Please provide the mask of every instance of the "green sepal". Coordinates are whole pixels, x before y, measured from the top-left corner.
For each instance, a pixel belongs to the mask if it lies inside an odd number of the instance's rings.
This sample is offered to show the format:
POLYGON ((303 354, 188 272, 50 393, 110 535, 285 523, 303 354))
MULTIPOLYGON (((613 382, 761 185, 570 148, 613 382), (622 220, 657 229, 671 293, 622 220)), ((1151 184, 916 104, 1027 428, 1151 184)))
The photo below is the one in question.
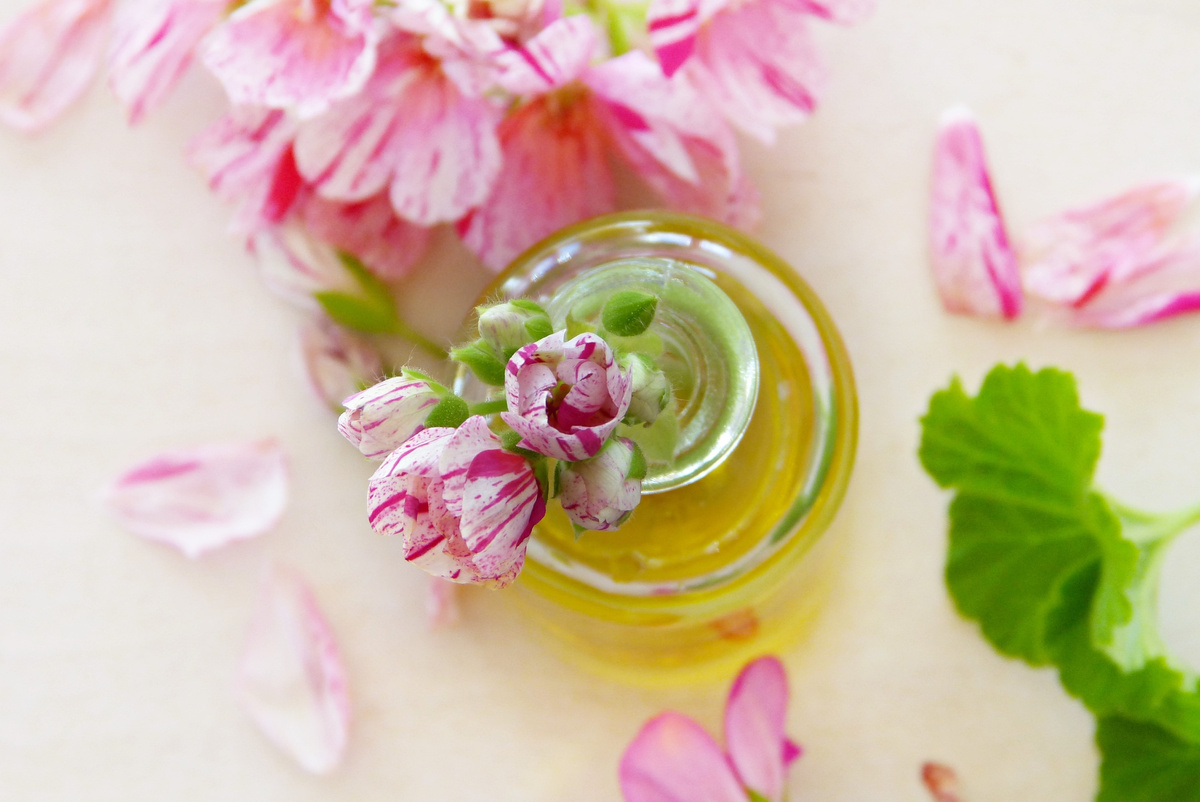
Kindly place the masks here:
POLYGON ((749 802, 771 802, 766 797, 751 789, 746 789, 748 796, 749 802))
POLYGON ((552 334, 553 332, 553 326, 548 317, 537 317, 529 320, 525 323, 525 329, 532 341, 536 342, 552 334))
POLYGON ((601 316, 602 325, 610 332, 621 337, 631 337, 639 335, 646 331, 655 316, 658 300, 655 296, 639 291, 627 290, 613 294, 605 303, 601 316))
POLYGON ((540 459, 533 462, 533 468, 534 474, 544 501, 549 501, 551 492, 548 461, 545 459, 540 459))
POLYGON ((646 458, 640 446, 636 442, 631 441, 633 449, 627 478, 634 480, 643 480, 647 474, 648 467, 646 458))
POLYGON ((556 460, 553 473, 553 487, 551 493, 550 498, 556 498, 561 495, 562 481, 562 476, 566 463, 560 460, 556 460))
POLYGON ((450 358, 467 366, 479 380, 486 384, 494 386, 502 386, 505 381, 505 364, 495 353, 487 343, 482 340, 478 340, 466 346, 454 349, 450 353, 450 358))
POLYGON ((522 440, 522 435, 514 430, 507 429, 498 435, 502 446, 505 450, 514 451, 518 448, 518 443, 522 440))
POLYGON ((381 306, 375 302, 339 291, 321 291, 314 293, 314 297, 331 320, 344 327, 361 332, 372 334, 386 333, 393 329, 395 321, 394 308, 381 306))
POLYGON ((429 428, 440 427, 459 428, 470 416, 469 406, 466 401, 456 395, 446 395, 433 408, 426 419, 425 426, 429 428))
POLYGON ((508 301, 511 305, 528 312, 549 316, 542 306, 531 300, 522 298, 519 298, 508 301))

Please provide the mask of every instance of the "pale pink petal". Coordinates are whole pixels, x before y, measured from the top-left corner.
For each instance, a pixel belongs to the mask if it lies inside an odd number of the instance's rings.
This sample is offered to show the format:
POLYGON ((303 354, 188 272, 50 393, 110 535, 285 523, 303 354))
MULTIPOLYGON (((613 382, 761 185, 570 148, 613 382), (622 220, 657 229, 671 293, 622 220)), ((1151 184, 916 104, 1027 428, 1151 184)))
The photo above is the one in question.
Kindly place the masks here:
POLYGON ((780 0, 785 4, 799 11, 822 18, 828 21, 846 25, 859 23, 866 19, 875 9, 875 0, 780 0))
POLYGON ((464 491, 461 534, 472 555, 471 561, 483 577, 492 579, 500 588, 521 569, 532 528, 545 516, 545 502, 531 465, 523 456, 510 452, 496 449, 482 452, 471 462, 464 491))
POLYGON ((652 0, 648 9, 647 24, 650 43, 658 58, 664 75, 671 76, 693 55, 697 34, 703 21, 700 0, 652 0))
POLYGON ((215 24, 222 14, 224 4, 218 0, 124 0, 117 6, 108 61, 109 85, 116 96, 125 106, 131 123, 137 124, 146 113, 163 101, 191 63, 193 52, 199 42, 215 24))
POLYGON ((425 420, 441 399, 429 383, 421 379, 400 376, 385 380, 352 395, 344 400, 345 409, 338 421, 339 432, 366 456, 373 459, 382 459, 401 446, 424 427, 425 420))
POLYGON ((1114 329, 1124 329, 1156 322, 1200 309, 1200 238, 1193 237, 1178 245, 1167 247, 1146 255, 1135 266, 1137 271, 1128 274, 1121 280, 1104 285, 1067 312, 1069 322, 1083 327, 1114 329))
POLYGON ((503 165, 487 200, 458 225, 464 242, 491 269, 500 270, 521 251, 566 225, 615 209, 615 189, 605 156, 604 137, 588 97, 555 98, 551 96, 529 103, 506 116, 499 128, 503 165))
POLYGON ((291 146, 296 124, 282 112, 258 108, 243 107, 234 109, 193 139, 188 148, 188 161, 204 174, 212 190, 223 200, 237 203, 239 208, 235 221, 235 231, 252 235, 266 226, 278 224, 286 217, 302 193, 302 181, 292 156, 291 146))
POLYGON ((826 81, 825 71, 808 30, 805 15, 790 8, 781 0, 760 0, 724 10, 705 25, 697 38, 695 55, 686 65, 688 75, 702 94, 733 125, 767 143, 774 142, 776 128, 804 122, 813 112, 826 81))
POLYGON ((130 469, 105 490, 103 500, 107 510, 122 527, 142 537, 173 546, 191 559, 231 542, 259 535, 271 528, 283 514, 287 499, 287 473, 285 457, 279 444, 272 440, 212 446, 163 453, 130 469))
POLYGON ((334 248, 314 238, 304 226, 293 223, 287 225, 261 230, 251 237, 247 246, 256 259, 264 282, 269 289, 283 299, 302 308, 319 311, 319 306, 314 297, 314 293, 332 290, 353 290, 353 285, 334 248))
POLYGON ((943 115, 935 146, 930 207, 930 241, 932 270, 943 304, 948 311, 961 314, 1014 318, 1021 313, 1022 299, 1017 264, 992 187, 981 139, 974 117, 964 108, 955 108, 943 115))
POLYGON ((936 802, 961 802, 958 778, 954 770, 947 766, 930 762, 924 764, 921 771, 922 781, 936 802))
POLYGON ((426 608, 429 624, 432 629, 440 629, 454 626, 460 621, 459 591, 460 584, 442 579, 432 575, 428 579, 426 598, 426 608))
POLYGON ((385 535, 399 534, 404 538, 406 550, 422 543, 417 537, 418 524, 424 519, 428 522, 428 511, 420 509, 428 500, 428 483, 438 479, 438 465, 442 451, 456 429, 445 427, 431 427, 418 432, 393 451, 370 478, 368 492, 369 513, 368 520, 374 530, 385 535))
POLYGON ((334 636, 310 589, 295 572, 277 567, 272 568, 261 591, 238 670, 236 692, 242 706, 269 740, 307 771, 322 774, 331 771, 341 762, 347 741, 350 711, 346 672, 334 636))
POLYGON ((25 12, 0 31, 0 122, 25 132, 36 132, 48 126, 83 94, 93 78, 102 56, 109 20, 110 0, 45 0, 25 12))
POLYGON ((202 54, 205 65, 221 81, 233 103, 292 109, 302 118, 319 114, 340 98, 347 97, 360 90, 374 70, 377 33, 369 0, 255 0, 237 9, 206 41, 202 54))
POLYGON ((560 487, 559 502, 573 524, 586 529, 603 531, 617 529, 639 503, 641 495, 641 480, 629 478, 634 448, 632 441, 625 438, 614 438, 609 441, 595 457, 580 462, 566 463, 560 474, 560 487))
POLYGON ((431 240, 431 230, 397 218, 385 194, 357 203, 340 203, 309 195, 300 203, 299 217, 314 236, 356 257, 377 276, 386 280, 393 280, 405 277, 426 252, 431 240))
POLYGON ((784 732, 788 693, 786 674, 781 663, 775 657, 765 657, 754 661, 744 668, 731 688, 725 711, 725 740, 732 764, 743 785, 772 801, 781 799, 784 786, 786 737, 784 732))
POLYGON ((345 399, 377 380, 382 375, 383 367, 379 354, 366 340, 350 333, 323 316, 307 318, 300 328, 301 353, 309 383, 317 397, 324 403, 335 410, 341 410, 345 399))
POLYGON ((490 429, 482 416, 472 416, 461 425, 442 453, 439 464, 439 471, 443 484, 443 500, 451 514, 459 518, 463 515, 462 502, 467 480, 467 474, 472 461, 483 451, 501 449, 501 441, 490 429))
POLYGON ((440 67, 465 95, 478 98, 494 85, 496 77, 495 57, 509 49, 494 26, 493 19, 473 19, 456 16, 439 0, 408 0, 395 6, 388 20, 398 29, 419 35, 421 48, 440 62, 440 67))
POLYGON ((564 86, 582 75, 595 52, 599 42, 599 35, 591 18, 582 13, 557 20, 546 27, 522 47, 500 55, 495 60, 499 70, 498 83, 513 94, 536 96, 564 86))
POLYGON ((746 802, 747 797, 717 744, 696 722, 678 713, 668 712, 648 721, 623 754, 619 767, 619 782, 625 802, 746 802))
POLYGON ((1023 235, 1018 245, 1023 269, 1023 285, 1026 291, 1055 303, 1080 304, 1108 284, 1122 280, 1139 270, 1139 265, 1161 246, 1168 231, 1195 198, 1200 188, 1200 182, 1193 177, 1147 183, 1089 206, 1068 210, 1033 225, 1023 235))

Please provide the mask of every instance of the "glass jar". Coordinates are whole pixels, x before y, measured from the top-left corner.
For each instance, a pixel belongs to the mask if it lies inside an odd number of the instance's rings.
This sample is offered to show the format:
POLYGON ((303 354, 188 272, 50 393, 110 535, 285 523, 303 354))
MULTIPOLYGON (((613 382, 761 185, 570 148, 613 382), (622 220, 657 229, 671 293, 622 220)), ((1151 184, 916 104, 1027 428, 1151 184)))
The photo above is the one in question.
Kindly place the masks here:
POLYGON ((619 433, 640 440, 652 463, 639 507, 619 531, 576 534, 556 504, 534 531, 515 597, 563 655, 605 676, 639 684, 667 684, 723 678, 756 654, 781 651, 796 640, 818 611, 827 589, 833 548, 825 532, 843 496, 853 463, 857 428, 856 396, 848 357, 831 319, 811 289, 778 257, 743 234, 707 220, 666 212, 633 212, 597 218, 564 230, 524 252, 485 292, 486 301, 525 297, 546 305, 558 329, 566 318, 615 290, 641 286, 660 297, 654 336, 677 396, 673 461, 654 450, 663 444, 654 431, 625 426, 619 433))

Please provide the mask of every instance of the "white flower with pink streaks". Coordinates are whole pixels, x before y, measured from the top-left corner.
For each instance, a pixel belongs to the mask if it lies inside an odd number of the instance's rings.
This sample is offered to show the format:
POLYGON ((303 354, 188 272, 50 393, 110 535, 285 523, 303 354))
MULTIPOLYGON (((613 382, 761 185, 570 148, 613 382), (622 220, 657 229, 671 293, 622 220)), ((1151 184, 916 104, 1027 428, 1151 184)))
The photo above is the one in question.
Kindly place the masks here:
POLYGON ((293 110, 301 117, 310 117, 326 110, 332 102, 357 93, 374 70, 379 29, 374 18, 372 0, 253 0, 237 9, 204 43, 202 57, 206 66, 223 84, 234 106, 245 104, 293 110))
POLYGON ((609 440, 595 457, 579 462, 565 463, 558 475, 559 502, 574 525, 583 529, 605 531, 617 529, 630 515, 640 501, 642 480, 646 473, 645 459, 633 441, 626 438, 614 438, 609 440))
POLYGON ((111 0, 43 0, 0 30, 0 122, 29 133, 40 131, 56 120, 69 106, 81 96, 93 79, 102 57, 110 21, 111 0))
POLYGON ((788 694, 787 681, 783 665, 774 657, 762 657, 746 666, 735 680, 726 705, 724 726, 727 755, 701 726, 689 717, 670 711, 648 721, 626 750, 619 765, 619 781, 625 802, 746 802, 751 792, 767 802, 783 802, 787 769, 800 756, 800 749, 784 732, 788 694))
POLYGON ((804 121, 813 112, 825 82, 825 72, 806 27, 809 16, 845 24, 859 22, 872 11, 874 3, 869 0, 798 0, 653 0, 648 15, 649 39, 667 76, 684 71, 705 97, 717 107, 729 122, 765 142, 773 142, 778 127, 804 121))
POLYGON ((932 268, 936 284, 945 308, 953 313, 1014 318, 1021 313, 1022 295, 1016 255, 1011 245, 992 186, 981 138, 974 118, 966 108, 954 108, 943 116, 935 145, 930 206, 929 229, 932 268))
POLYGON ((343 402, 345 409, 338 421, 338 430, 368 458, 382 459, 422 429, 430 412, 441 401, 438 392, 425 379, 400 376, 379 383, 347 398, 343 402))
POLYGON ((503 587, 511 583, 523 567, 527 544, 534 525, 542 519, 546 505, 531 464, 522 456, 505 450, 482 416, 473 416, 458 428, 436 427, 421 430, 392 453, 371 478, 369 486, 370 524, 380 534, 399 535, 403 540, 406 559, 431 574, 451 581, 503 587))
POLYGON ((631 401, 632 381, 628 372, 621 369, 609 345, 596 334, 583 333, 570 340, 565 340, 565 332, 557 332, 517 350, 506 366, 505 391, 508 410, 501 413, 502 419, 521 436, 520 446, 555 459, 577 462, 595 456, 626 413, 631 401))

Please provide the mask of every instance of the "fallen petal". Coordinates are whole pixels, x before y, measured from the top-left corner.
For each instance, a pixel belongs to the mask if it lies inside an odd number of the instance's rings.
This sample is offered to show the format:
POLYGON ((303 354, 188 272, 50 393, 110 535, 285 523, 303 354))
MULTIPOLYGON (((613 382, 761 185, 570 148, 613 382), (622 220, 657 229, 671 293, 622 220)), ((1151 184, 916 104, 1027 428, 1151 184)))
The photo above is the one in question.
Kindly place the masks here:
POLYGON ((1142 184, 1116 196, 1085 207, 1068 210, 1033 225, 1027 230, 1019 243, 1023 273, 1023 285, 1028 292, 1055 303, 1080 304, 1108 284, 1123 280, 1140 270, 1139 265, 1161 246, 1168 231, 1200 192, 1200 181, 1195 178, 1179 178, 1142 184))
POLYGON ((306 770, 318 774, 328 773, 340 763, 346 746, 350 711, 346 674, 333 634, 310 589, 295 572, 276 567, 271 570, 261 592, 239 666, 236 690, 239 701, 267 738, 306 770))
POLYGON ((431 630, 449 627, 456 625, 460 619, 459 592, 460 584, 442 579, 432 575, 428 579, 426 602, 427 616, 431 630))
POLYGON ((731 761, 743 785, 770 800, 777 800, 782 797, 785 775, 785 756, 787 740, 784 732, 788 692, 786 675, 782 664, 775 657, 765 657, 752 662, 743 669, 731 688, 725 712, 725 738, 731 761))
POLYGON ((287 499, 287 469, 283 450, 275 440, 210 446, 164 453, 132 468, 107 489, 102 498, 109 513, 126 529, 142 537, 173 546, 192 559, 228 543, 262 534, 273 526, 283 514, 287 499))
POLYGON ((1137 269, 1123 280, 1105 285, 1079 305, 1069 310, 1069 321, 1076 325, 1089 328, 1124 329, 1153 323, 1182 314, 1200 310, 1200 239, 1193 238, 1180 245, 1149 254, 1131 267, 1137 269))
POLYGON ((940 764, 930 762, 923 765, 921 774, 923 783, 930 792, 935 802, 960 802, 961 799, 957 775, 951 768, 940 764))
POLYGON ((747 797, 719 747, 703 728, 686 716, 668 711, 649 721, 636 736, 623 755, 619 767, 619 781, 625 802, 746 802, 747 797))
POLYGON ((935 280, 944 305, 948 311, 961 314, 1015 318, 1021 313, 1022 300, 1016 257, 1010 244, 991 184, 982 143, 976 123, 968 110, 960 107, 948 111, 942 118, 934 152, 930 214, 931 261, 935 280))
POLYGON ((0 32, 0 121, 21 131, 31 133, 44 129, 81 96, 92 80, 102 57, 109 20, 109 0, 47 0, 19 16, 0 32))

